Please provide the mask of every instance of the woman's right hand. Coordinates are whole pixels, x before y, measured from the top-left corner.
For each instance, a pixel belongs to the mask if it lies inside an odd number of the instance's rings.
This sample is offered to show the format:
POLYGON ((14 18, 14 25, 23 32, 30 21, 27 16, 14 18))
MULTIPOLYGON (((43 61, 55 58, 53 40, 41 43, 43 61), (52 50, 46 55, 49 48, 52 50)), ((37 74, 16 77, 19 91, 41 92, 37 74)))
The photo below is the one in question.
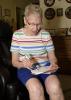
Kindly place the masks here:
POLYGON ((23 59, 22 63, 23 61, 23 67, 26 68, 31 68, 33 64, 33 61, 30 59, 24 58, 26 59, 23 59))

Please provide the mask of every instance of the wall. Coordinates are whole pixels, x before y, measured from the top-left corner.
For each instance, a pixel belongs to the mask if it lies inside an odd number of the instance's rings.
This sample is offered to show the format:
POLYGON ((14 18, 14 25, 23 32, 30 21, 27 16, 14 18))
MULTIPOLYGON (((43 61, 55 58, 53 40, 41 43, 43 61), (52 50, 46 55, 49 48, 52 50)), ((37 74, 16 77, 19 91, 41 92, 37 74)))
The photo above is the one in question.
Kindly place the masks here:
MULTIPOLYGON (((47 20, 44 16, 44 12, 46 8, 48 8, 46 5, 45 7, 44 0, 40 0, 40 5, 43 11, 43 26, 46 28, 51 28, 49 29, 53 28, 57 29, 55 28, 69 28, 71 25, 71 21, 70 23, 71 19, 66 18, 65 15, 65 10, 69 5, 70 7, 71 3, 67 3, 66 0, 55 0, 55 2, 53 6, 50 6, 55 9, 55 13, 58 7, 59 8, 63 8, 63 16, 59 17, 58 18, 56 14, 55 17, 51 20, 47 20)), ((10 23, 15 25, 16 23, 16 7, 20 7, 21 9, 21 15, 23 15, 24 9, 26 5, 32 1, 33 0, 0 0, 0 5, 2 8, 2 18, 4 18, 4 19, 9 21, 10 23), (11 16, 5 16, 4 8, 5 9, 10 9, 11 11, 11 16), (12 22, 13 20, 11 19, 14 19, 14 22, 12 22)))
POLYGON ((21 14, 19 15, 22 15, 24 11, 25 6, 32 1, 30 0, 0 0, 0 5, 2 8, 2 17, 0 17, 0 19, 3 19, 9 22, 9 23, 14 25, 14 29, 16 26, 16 7, 19 7, 21 10, 21 14), (10 11, 10 16, 6 16, 5 13, 5 9, 9 9, 10 11))
POLYGON ((63 16, 59 17, 58 18, 56 14, 55 17, 51 20, 47 20, 44 16, 44 11, 47 10, 45 9, 49 7, 45 6, 44 1, 45 0, 40 0, 40 5, 43 11, 43 25, 45 28, 49 28, 49 29, 53 28, 57 29, 55 28, 67 28, 71 27, 71 19, 66 18, 65 13, 65 9, 69 6, 71 6, 71 3, 67 3, 66 0, 55 0, 54 6, 53 4, 51 7, 52 8, 54 8, 56 13, 56 9, 59 8, 63 8, 63 16))

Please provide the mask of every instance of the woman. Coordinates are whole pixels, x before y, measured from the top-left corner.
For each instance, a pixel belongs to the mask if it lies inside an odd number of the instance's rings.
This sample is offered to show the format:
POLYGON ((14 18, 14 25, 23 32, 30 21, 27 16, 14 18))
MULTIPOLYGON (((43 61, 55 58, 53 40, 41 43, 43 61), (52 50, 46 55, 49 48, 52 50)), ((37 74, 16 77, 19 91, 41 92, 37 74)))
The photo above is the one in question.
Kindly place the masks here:
POLYGON ((55 55, 54 47, 50 34, 46 30, 42 29, 42 12, 39 6, 37 5, 29 4, 25 9, 25 14, 24 21, 25 25, 24 28, 22 28, 18 30, 15 31, 12 38, 11 48, 12 56, 12 62, 13 66, 15 66, 18 70, 17 69, 18 75, 18 77, 21 82, 25 85, 28 90, 30 98, 30 100, 45 100, 44 92, 43 87, 41 83, 41 81, 43 81, 47 92, 49 95, 50 100, 64 100, 63 94, 62 91, 59 80, 58 79, 56 75, 56 72, 58 68, 57 61, 57 59, 55 55), (40 69, 40 67, 41 66, 46 67, 48 71, 48 72, 34 73, 36 74, 32 73, 33 64, 35 63, 35 67, 37 64, 39 67, 38 69, 36 70, 40 69))

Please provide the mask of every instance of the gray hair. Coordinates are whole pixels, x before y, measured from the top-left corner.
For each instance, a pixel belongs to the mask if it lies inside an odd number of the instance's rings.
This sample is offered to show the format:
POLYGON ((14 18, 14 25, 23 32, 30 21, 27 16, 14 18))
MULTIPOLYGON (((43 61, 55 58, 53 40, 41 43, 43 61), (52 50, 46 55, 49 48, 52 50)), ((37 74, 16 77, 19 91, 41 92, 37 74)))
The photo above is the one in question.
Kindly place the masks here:
POLYGON ((25 7, 25 12, 24 13, 25 17, 27 17, 31 14, 39 14, 42 18, 42 11, 39 5, 33 4, 29 4, 29 5, 25 7))

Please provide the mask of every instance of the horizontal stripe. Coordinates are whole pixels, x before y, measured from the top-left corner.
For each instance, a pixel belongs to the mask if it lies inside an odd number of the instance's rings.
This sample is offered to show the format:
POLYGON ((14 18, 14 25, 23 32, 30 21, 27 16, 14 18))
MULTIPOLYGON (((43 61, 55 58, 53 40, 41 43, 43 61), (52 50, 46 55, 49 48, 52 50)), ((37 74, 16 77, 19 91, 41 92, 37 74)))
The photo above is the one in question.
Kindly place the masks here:
POLYGON ((43 61, 41 62, 40 60, 39 64, 42 66, 47 66, 47 64, 50 65, 50 62, 48 61, 43 61))
POLYGON ((11 45, 11 48, 19 48, 19 46, 17 46, 11 45))
POLYGON ((38 51, 26 51, 28 52, 24 51, 25 52, 21 51, 19 52, 23 55, 24 54, 30 54, 35 56, 36 55, 42 55, 46 53, 47 52, 41 51, 42 52, 38 51))
POLYGON ((12 39, 11 48, 11 52, 14 51, 12 52, 17 51, 21 54, 32 54, 34 56, 38 56, 39 54, 40 58, 42 54, 43 55, 47 53, 47 51, 50 51, 54 49, 53 43, 51 38, 49 32, 45 32, 47 31, 41 33, 36 36, 26 36, 24 32, 23 33, 23 29, 21 29, 15 32, 14 33, 12 39))
POLYGON ((34 49, 41 48, 41 49, 45 47, 46 46, 24 46, 19 48, 26 49, 34 49))
POLYGON ((47 42, 51 40, 52 39, 46 40, 48 39, 42 40, 37 40, 39 39, 35 40, 21 40, 13 39, 13 41, 19 42, 23 43, 22 42, 26 43, 24 42, 37 42, 35 43, 40 42, 47 42))

